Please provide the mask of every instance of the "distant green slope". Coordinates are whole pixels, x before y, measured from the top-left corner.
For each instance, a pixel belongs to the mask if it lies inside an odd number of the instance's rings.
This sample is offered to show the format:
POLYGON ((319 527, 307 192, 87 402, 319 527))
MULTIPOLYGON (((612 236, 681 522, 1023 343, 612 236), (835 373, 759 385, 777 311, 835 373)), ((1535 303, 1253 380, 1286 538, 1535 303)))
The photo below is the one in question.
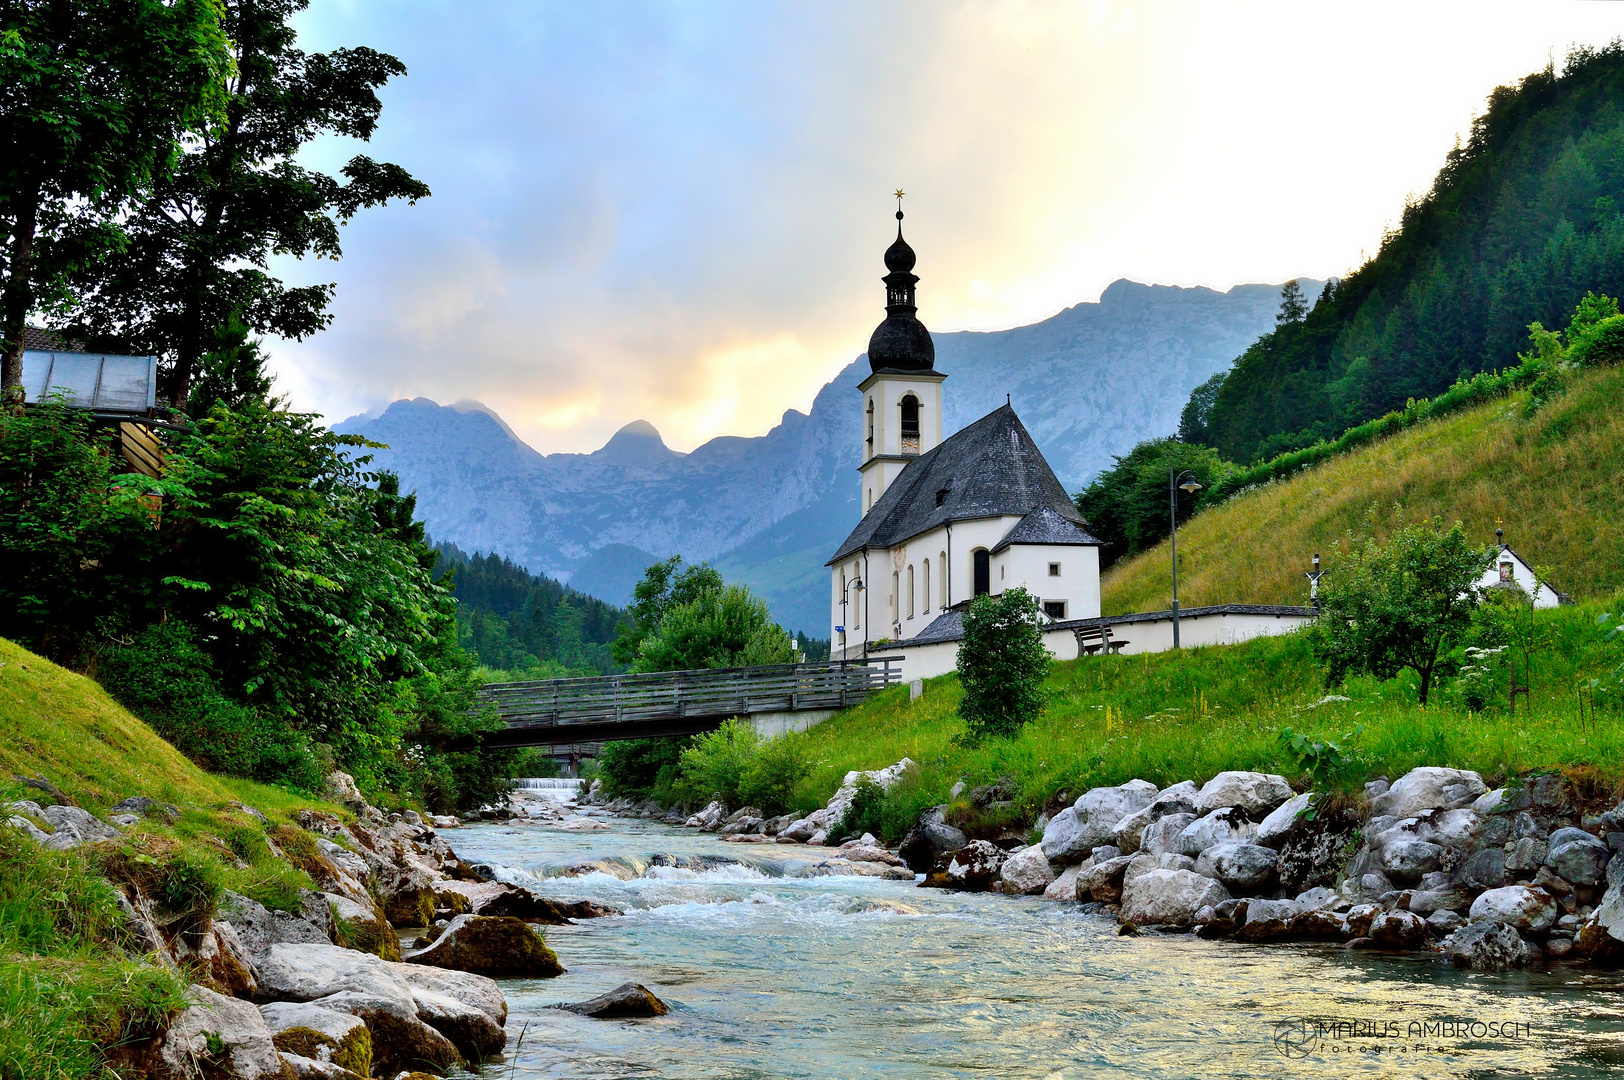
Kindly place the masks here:
POLYGON ((1532 321, 1566 323, 1566 315, 1588 290, 1624 295, 1624 48, 1617 43, 1599 51, 1577 50, 1560 74, 1548 70, 1494 91, 1466 146, 1451 151, 1428 196, 1404 208, 1400 229, 1386 237, 1378 255, 1342 281, 1331 298, 1261 339, 1240 357, 1207 417, 1205 440, 1230 460, 1245 462, 1321 438, 1404 405, 1406 399, 1435 396, 1463 374, 1513 365, 1532 321))
MULTIPOLYGON (((1534 565, 1549 567, 1553 586, 1576 597, 1601 597, 1624 587, 1624 390, 1624 368, 1577 374, 1570 392, 1526 418, 1526 392, 1421 425, 1391 439, 1332 460, 1285 481, 1255 489, 1194 517, 1179 528, 1180 600, 1184 606, 1241 602, 1291 604, 1307 602, 1305 572, 1314 551, 1331 559, 1335 543, 1373 518, 1378 533, 1386 530, 1400 514, 1463 521, 1476 541, 1491 543, 1497 521, 1503 521, 1509 543, 1534 565)), ((1167 542, 1113 566, 1102 578, 1102 609, 1108 615, 1167 608, 1171 601, 1170 557, 1167 542)))

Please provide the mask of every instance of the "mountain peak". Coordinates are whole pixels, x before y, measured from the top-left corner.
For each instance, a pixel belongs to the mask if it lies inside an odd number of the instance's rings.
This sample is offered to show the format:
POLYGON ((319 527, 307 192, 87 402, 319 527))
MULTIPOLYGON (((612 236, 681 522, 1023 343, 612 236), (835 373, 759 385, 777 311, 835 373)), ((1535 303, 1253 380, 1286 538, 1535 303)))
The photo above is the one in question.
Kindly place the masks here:
POLYGON ((625 425, 600 449, 590 456, 614 464, 633 466, 650 466, 664 463, 683 456, 665 446, 657 429, 648 421, 639 419, 625 425))

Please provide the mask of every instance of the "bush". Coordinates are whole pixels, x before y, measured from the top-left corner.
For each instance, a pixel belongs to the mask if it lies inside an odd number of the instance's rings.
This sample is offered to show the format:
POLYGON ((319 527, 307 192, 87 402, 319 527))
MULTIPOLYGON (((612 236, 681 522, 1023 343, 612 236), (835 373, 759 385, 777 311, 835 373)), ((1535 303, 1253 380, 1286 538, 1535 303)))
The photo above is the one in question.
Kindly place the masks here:
POLYGON ((828 839, 830 843, 838 843, 848 838, 857 838, 867 833, 880 837, 884 836, 886 791, 877 783, 865 777, 858 780, 851 803, 838 823, 830 826, 828 839))
POLYGON ((112 695, 205 770, 316 792, 322 788, 323 775, 310 740, 287 724, 254 707, 230 700, 220 689, 210 656, 195 645, 193 633, 183 622, 153 624, 136 636, 130 645, 108 649, 98 663, 97 676, 112 695))
POLYGON ((596 760, 598 775, 602 779, 605 793, 612 798, 647 799, 658 790, 669 790, 677 783, 680 758, 691 740, 678 738, 654 738, 606 742, 596 760))
POLYGON ((813 766, 804 733, 787 732, 780 736, 759 741, 752 760, 747 764, 740 788, 741 804, 758 806, 766 816, 776 816, 789 810, 795 791, 800 782, 811 774, 813 766))
POLYGON ((965 691, 958 712, 968 723, 967 741, 975 746, 989 737, 1010 738, 1040 714, 1043 705, 1042 684, 1048 675, 1051 661, 1037 624, 1037 601, 1023 588, 1013 588, 997 596, 985 595, 976 598, 963 618, 963 637, 956 657, 960 681, 965 691))
POLYGON ((697 802, 720 801, 731 809, 751 804, 742 798, 746 773, 756 757, 760 738, 748 722, 732 718, 716 731, 695 737, 690 746, 681 752, 679 789, 697 802))

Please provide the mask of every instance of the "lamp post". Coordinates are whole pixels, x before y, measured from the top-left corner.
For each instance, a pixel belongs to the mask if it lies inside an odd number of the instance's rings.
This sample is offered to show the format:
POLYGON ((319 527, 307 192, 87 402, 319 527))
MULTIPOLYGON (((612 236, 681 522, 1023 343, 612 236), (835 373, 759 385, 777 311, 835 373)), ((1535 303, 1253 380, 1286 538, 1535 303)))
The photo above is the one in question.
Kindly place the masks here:
POLYGON ((842 637, 842 661, 847 659, 847 647, 848 605, 849 591, 854 588, 859 590, 863 588, 861 576, 860 575, 845 583, 843 588, 841 601, 842 609, 842 625, 840 629, 842 637))
POLYGON ((1178 503, 1178 493, 1181 489, 1188 493, 1193 494, 1203 489, 1193 473, 1187 470, 1181 473, 1175 466, 1170 468, 1170 532, 1172 567, 1172 614, 1173 648, 1178 650, 1180 643, 1179 606, 1177 584, 1176 514, 1178 503))

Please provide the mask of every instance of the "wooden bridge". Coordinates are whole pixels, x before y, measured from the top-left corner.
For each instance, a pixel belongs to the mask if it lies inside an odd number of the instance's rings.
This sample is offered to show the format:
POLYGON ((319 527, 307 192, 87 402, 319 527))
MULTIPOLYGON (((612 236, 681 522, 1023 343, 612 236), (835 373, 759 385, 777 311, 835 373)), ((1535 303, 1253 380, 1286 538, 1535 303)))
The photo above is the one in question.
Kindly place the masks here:
POLYGON ((495 706, 507 729, 482 736, 483 746, 507 747, 578 744, 637 738, 687 735, 714 730, 733 717, 749 718, 758 726, 797 726, 858 703, 902 678, 898 658, 809 663, 490 684, 480 691, 481 702, 495 706))

